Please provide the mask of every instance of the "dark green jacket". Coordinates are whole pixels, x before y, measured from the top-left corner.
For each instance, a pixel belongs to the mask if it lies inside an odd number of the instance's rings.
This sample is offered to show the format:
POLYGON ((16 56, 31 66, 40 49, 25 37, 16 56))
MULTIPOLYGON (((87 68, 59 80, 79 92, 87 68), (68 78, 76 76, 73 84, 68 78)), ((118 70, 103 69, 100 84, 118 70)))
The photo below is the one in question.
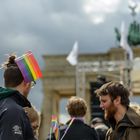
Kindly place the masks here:
POLYGON ((135 112, 135 110, 133 110, 133 109, 129 107, 126 113, 124 118, 114 127, 116 128, 112 128, 112 127, 108 130, 106 138, 106 140, 140 140, 140 115, 135 112))
POLYGON ((10 89, 8 88, 4 88, 0 87, 0 100, 9 96, 13 94, 14 94, 15 90, 10 89))

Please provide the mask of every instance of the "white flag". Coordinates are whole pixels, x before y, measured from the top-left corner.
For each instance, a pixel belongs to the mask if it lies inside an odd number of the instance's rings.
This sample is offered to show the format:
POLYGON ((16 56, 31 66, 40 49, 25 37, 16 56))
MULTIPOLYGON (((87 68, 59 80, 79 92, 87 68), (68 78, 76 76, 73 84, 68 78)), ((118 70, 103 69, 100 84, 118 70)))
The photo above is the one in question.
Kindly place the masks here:
POLYGON ((122 22, 121 27, 121 33, 120 46, 128 53, 130 61, 131 60, 133 60, 133 52, 127 41, 127 35, 125 29, 125 24, 126 23, 122 22))
POLYGON ((71 52, 69 54, 66 59, 70 64, 74 66, 77 65, 78 61, 78 50, 79 52, 78 44, 77 40, 74 44, 74 45, 71 52))

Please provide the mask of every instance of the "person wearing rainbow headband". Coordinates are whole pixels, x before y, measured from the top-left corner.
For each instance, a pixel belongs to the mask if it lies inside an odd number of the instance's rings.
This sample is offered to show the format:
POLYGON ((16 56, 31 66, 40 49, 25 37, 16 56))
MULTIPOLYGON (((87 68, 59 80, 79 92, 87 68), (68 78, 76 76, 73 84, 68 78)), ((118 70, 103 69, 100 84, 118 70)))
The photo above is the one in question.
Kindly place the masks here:
MULTIPOLYGON (((1 87, 0 88, 0 140, 37 140, 34 136, 32 127, 29 119, 26 112, 25 113, 24 107, 32 107, 30 102, 28 101, 27 97, 29 93, 32 86, 32 83, 35 83, 36 78, 38 77, 34 73, 34 76, 36 76, 35 80, 30 78, 33 77, 33 76, 30 69, 36 71, 32 68, 35 63, 32 62, 35 61, 35 60, 31 52, 29 52, 22 56, 23 57, 18 58, 14 55, 9 56, 8 61, 4 63, 2 67, 5 69, 4 72, 4 82, 5 88, 1 87), (25 57, 31 57, 29 56, 33 57, 34 60, 29 60, 29 58, 25 59, 25 57), (25 72, 26 69, 26 73, 22 73, 25 72)), ((39 71, 39 68, 37 64, 37 68, 39 71)))

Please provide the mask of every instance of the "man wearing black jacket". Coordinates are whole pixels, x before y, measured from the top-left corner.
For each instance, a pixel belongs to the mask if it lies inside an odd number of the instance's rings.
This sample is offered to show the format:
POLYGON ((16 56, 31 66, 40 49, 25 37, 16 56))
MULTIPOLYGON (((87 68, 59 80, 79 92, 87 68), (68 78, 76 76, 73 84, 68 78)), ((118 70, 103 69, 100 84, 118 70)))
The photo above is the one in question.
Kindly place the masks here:
POLYGON ((7 61, 4 65, 5 69, 4 74, 4 83, 6 88, 4 88, 0 87, 0 140, 35 140, 32 128, 28 118, 23 108, 24 107, 31 107, 31 106, 30 102, 26 98, 30 90, 31 86, 31 82, 26 83, 18 67, 15 62, 15 56, 10 56, 8 62, 7 61))

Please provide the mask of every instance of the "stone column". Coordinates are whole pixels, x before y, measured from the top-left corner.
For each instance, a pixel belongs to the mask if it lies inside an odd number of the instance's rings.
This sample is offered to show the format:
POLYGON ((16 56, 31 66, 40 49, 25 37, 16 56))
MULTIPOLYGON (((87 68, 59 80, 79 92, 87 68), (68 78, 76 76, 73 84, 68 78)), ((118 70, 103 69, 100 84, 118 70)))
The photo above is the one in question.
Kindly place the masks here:
POLYGON ((41 121, 40 134, 39 132, 40 136, 39 134, 39 140, 46 140, 47 136, 49 131, 50 123, 52 108, 53 104, 52 103, 53 95, 52 97, 52 92, 51 90, 47 90, 43 93, 45 93, 44 95, 42 107, 41 121))

